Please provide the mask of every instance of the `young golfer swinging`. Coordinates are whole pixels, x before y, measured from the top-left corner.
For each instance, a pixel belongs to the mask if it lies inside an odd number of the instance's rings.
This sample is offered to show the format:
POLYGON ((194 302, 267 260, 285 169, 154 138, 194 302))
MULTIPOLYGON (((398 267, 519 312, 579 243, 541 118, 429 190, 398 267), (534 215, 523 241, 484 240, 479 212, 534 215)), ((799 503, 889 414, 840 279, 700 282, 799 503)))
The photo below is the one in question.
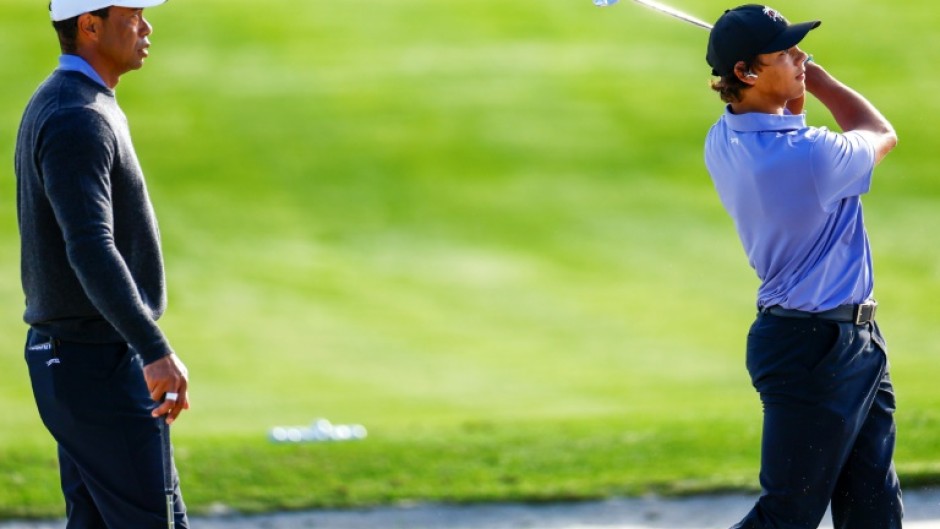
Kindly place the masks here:
POLYGON ((895 402, 884 341, 875 319, 872 260, 859 197, 870 190, 874 168, 898 142, 891 124, 864 97, 836 80, 797 46, 820 21, 790 25, 774 8, 747 4, 723 13, 710 33, 706 59, 716 77, 712 87, 726 104, 725 112, 707 134, 704 159, 722 203, 732 218, 745 251, 761 282, 757 296, 757 316, 747 337, 747 367, 764 409, 760 481, 763 491, 754 509, 734 528, 805 529, 817 528, 830 502, 835 529, 900 529, 903 510, 899 483, 893 466, 895 402), (806 92, 817 98, 832 114, 843 133, 807 126, 803 109, 806 92))

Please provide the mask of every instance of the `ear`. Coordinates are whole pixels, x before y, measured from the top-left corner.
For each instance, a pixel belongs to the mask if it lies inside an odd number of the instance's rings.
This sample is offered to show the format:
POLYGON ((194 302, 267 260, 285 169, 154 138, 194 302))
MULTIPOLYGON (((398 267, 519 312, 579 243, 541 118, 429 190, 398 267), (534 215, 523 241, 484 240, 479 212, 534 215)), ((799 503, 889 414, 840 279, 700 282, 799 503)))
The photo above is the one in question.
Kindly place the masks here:
POLYGON ((84 13, 79 16, 77 23, 79 38, 92 41, 98 41, 98 35, 100 19, 88 13, 84 13))
POLYGON ((747 65, 744 61, 740 61, 735 64, 734 71, 735 76, 742 82, 752 87, 756 83, 758 76, 751 71, 747 69, 747 65))

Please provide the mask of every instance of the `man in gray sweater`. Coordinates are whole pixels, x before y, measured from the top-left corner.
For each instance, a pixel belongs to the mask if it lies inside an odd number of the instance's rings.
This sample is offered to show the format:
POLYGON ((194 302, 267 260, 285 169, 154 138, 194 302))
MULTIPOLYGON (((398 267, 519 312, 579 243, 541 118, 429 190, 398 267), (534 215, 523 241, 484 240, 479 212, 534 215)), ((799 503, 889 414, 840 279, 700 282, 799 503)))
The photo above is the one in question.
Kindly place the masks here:
MULTIPOLYGON (((59 67, 41 84, 27 106, 18 134, 15 156, 22 279, 26 300, 25 321, 30 325, 25 353, 39 414, 58 445, 61 480, 70 529, 144 529, 166 527, 170 518, 166 504, 160 422, 172 423, 188 405, 188 373, 156 323, 166 308, 166 292, 158 228, 126 119, 115 98, 114 89, 121 75, 140 68, 148 54, 151 27, 143 15, 143 8, 161 4, 166 0, 51 0, 50 9, 62 51, 59 67)), ((175 526, 189 528, 174 466, 169 465, 175 526)))

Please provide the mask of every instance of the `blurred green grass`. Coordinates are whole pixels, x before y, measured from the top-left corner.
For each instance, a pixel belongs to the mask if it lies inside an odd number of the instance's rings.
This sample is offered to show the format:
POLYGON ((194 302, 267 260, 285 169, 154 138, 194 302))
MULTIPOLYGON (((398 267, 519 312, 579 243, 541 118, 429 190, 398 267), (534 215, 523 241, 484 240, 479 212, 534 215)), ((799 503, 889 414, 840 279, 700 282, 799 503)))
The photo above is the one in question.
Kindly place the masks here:
MULTIPOLYGON (((628 4, 600 10, 585 2, 376 0, 368 2, 176 2, 146 11, 155 28, 151 58, 144 69, 127 75, 118 87, 162 226, 171 304, 161 324, 191 371, 194 406, 174 430, 187 502, 198 511, 219 503, 244 511, 383 503, 409 500, 466 501, 575 499, 656 491, 679 493, 756 486, 760 409, 743 366, 743 344, 757 284, 701 163, 702 137, 721 111, 704 62, 705 32, 628 4), (371 434, 366 442, 337 445, 269 446, 265 434, 273 425, 306 423, 316 417, 366 424, 371 434)), ((864 200, 875 256, 881 324, 889 341, 899 404, 898 466, 907 484, 939 482, 940 450, 936 445, 940 336, 935 324, 940 268, 932 227, 938 224, 932 122, 940 104, 929 96, 938 76, 923 67, 938 55, 937 14, 925 0, 856 9, 845 0, 821 4, 799 0, 776 6, 792 19, 822 18, 825 24, 805 41, 817 61, 869 97, 896 125, 902 144, 878 169, 873 193, 864 200)), ((0 516, 51 516, 61 511, 52 443, 37 419, 20 350, 24 335, 15 216, 15 184, 10 161, 0 175, 0 339, 0 411, 0 516)), ((0 155, 11 160, 16 127, 29 94, 54 66, 58 50, 41 1, 0 6, 0 155)), ((726 6, 689 0, 675 5, 711 20, 726 6)), ((811 123, 835 125, 815 101, 808 105, 811 123)))

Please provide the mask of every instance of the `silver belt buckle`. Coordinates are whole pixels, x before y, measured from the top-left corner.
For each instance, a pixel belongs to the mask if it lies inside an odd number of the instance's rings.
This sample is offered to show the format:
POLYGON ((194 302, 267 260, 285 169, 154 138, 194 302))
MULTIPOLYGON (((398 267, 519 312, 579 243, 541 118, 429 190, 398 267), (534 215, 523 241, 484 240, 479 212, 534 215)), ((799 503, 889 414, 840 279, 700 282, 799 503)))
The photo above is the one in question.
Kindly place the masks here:
POLYGON ((860 325, 874 320, 877 309, 877 302, 874 300, 869 300, 857 306, 855 317, 855 324, 860 325))

